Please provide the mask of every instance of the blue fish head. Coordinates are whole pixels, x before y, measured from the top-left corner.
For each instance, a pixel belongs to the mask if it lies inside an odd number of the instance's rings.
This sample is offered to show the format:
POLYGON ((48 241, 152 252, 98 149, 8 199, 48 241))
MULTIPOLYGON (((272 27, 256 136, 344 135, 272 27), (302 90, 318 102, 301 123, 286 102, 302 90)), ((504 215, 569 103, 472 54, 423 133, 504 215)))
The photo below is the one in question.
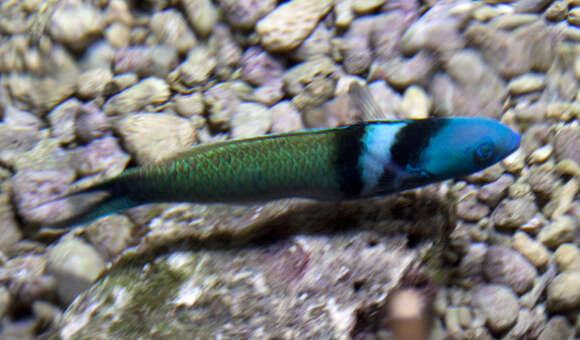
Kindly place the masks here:
POLYGON ((441 180, 465 176, 486 168, 500 161, 516 150, 520 143, 520 135, 505 125, 493 119, 474 117, 457 117, 440 119, 434 133, 429 136, 428 141, 417 159, 416 167, 427 174, 431 180, 441 180))

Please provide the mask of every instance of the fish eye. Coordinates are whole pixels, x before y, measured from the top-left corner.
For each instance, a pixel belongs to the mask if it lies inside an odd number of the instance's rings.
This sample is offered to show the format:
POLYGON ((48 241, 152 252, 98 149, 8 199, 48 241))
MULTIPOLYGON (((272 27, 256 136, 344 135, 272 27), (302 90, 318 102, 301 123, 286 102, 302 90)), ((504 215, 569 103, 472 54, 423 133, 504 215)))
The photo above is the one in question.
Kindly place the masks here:
POLYGON ((475 150, 475 155, 476 160, 481 161, 485 161, 489 159, 493 156, 494 152, 494 147, 493 143, 489 141, 485 141, 477 146, 475 150))

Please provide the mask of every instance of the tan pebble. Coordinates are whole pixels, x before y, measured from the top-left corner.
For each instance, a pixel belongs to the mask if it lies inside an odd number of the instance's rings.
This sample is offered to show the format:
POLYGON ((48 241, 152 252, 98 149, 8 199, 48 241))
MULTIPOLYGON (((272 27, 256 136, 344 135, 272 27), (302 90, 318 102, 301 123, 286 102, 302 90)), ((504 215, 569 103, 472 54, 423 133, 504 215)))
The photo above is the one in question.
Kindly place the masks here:
POLYGON ((458 310, 459 320, 461 326, 466 329, 470 329, 472 320, 470 309, 469 308, 465 306, 461 306, 458 310))
POLYGON ((508 172, 516 172, 520 170, 524 167, 525 155, 521 150, 520 148, 513 153, 507 157, 502 161, 502 163, 508 172))
POLYGON ((536 21, 540 18, 538 14, 528 13, 513 13, 515 14, 510 14, 498 16, 493 19, 489 24, 490 26, 499 29, 506 30, 510 30, 536 21))
POLYGON ((192 25, 196 33, 204 37, 209 35, 212 31, 217 21, 217 10, 211 0, 198 0, 184 1, 182 0, 181 3, 184 8, 188 18, 188 20, 192 25))
POLYGON ((535 150, 529 155, 528 159, 528 163, 531 164, 541 163, 547 160, 551 155, 553 151, 553 147, 552 144, 547 144, 535 150))
POLYGON ((515 198, 527 196, 532 192, 531 186, 527 183, 519 181, 518 181, 508 187, 508 196, 511 198, 515 198))
POLYGON ((572 26, 568 26, 563 29, 563 33, 566 38, 572 41, 580 41, 580 28, 572 26))
POLYGON ((537 234, 538 230, 548 223, 547 219, 541 214, 538 214, 532 218, 521 226, 520 229, 535 234, 537 234))
POLYGON ((478 8, 474 11, 472 15, 476 20, 481 21, 487 21, 493 18, 502 14, 504 14, 501 9, 500 7, 496 6, 485 5, 478 8))
POLYGON ((195 93, 184 95, 177 95, 175 98, 176 110, 179 115, 186 117, 190 117, 202 114, 205 108, 203 96, 200 91, 195 93))
POLYGON ((557 164, 555 168, 556 171, 562 174, 567 175, 576 176, 574 177, 580 178, 580 165, 579 165, 574 161, 570 159, 564 159, 557 164))
POLYGON ((547 215, 553 219, 567 212, 580 188, 579 189, 580 184, 578 179, 572 178, 563 186, 557 192, 553 199, 554 209, 552 213, 547 215))
POLYGON ((78 85, 77 92, 81 97, 86 98, 93 98, 101 94, 107 83, 112 79, 113 75, 109 68, 97 68, 85 72, 80 75, 78 81, 78 85))
POLYGON ((560 21, 566 18, 568 6, 567 1, 563 0, 559 0, 561 1, 554 1, 548 8, 545 13, 545 17, 549 20, 556 21, 560 21))
POLYGON ((457 333, 461 331, 461 327, 460 325, 458 307, 447 307, 447 309, 445 315, 445 325, 448 330, 452 333, 457 333))
POLYGON ((564 243, 557 248, 554 254, 554 258, 557 264, 560 271, 575 270, 580 270, 580 249, 577 245, 570 243, 564 243))
POLYGON ((567 271, 556 276, 547 289, 547 300, 548 308, 553 311, 568 311, 580 307, 580 288, 580 271, 567 271))
POLYGON ((115 128, 120 135, 126 147, 136 158, 139 164, 148 164, 166 159, 180 151, 184 148, 196 142, 195 131, 187 119, 167 114, 145 113, 129 115, 120 121, 115 128))
POLYGON ((336 0, 334 5, 335 25, 338 27, 345 28, 349 26, 354 18, 354 14, 352 11, 352 5, 351 5, 354 0, 336 0))
POLYGON ((175 47, 179 53, 187 53, 196 43, 195 37, 182 14, 178 11, 173 9, 168 9, 155 13, 152 17, 149 26, 151 31, 159 40, 167 45, 175 47))
POLYGON ((537 237, 538 241, 542 242, 545 245, 550 248, 554 248, 565 242, 569 242, 573 239, 575 230, 575 221, 572 217, 565 215, 560 215, 557 219, 544 227, 540 232, 537 237))
POLYGON ((232 127, 231 129, 233 138, 244 138, 262 135, 269 131, 272 124, 272 114, 267 106, 261 104, 248 102, 246 103, 242 103, 238 106, 238 110, 233 114, 231 122, 232 127))
POLYGON ((413 86, 408 87, 404 94, 403 99, 401 103, 401 112, 404 118, 417 119, 422 119, 428 117, 432 102, 428 95, 421 87, 413 85, 413 86))
POLYGON ((130 44, 131 34, 131 29, 124 24, 120 23, 113 23, 105 30, 105 36, 107 40, 113 47, 118 48, 125 47, 130 44))
POLYGON ((333 0, 321 0, 317 1, 303 0, 292 0, 279 6, 256 24, 256 31, 261 37, 261 43, 267 49, 274 52, 286 52, 291 50, 301 44, 304 40, 312 31, 320 19, 329 11, 333 4, 333 0))
POLYGON ((358 14, 365 14, 371 12, 377 8, 385 3, 385 0, 354 0, 351 5, 354 12, 358 14))
POLYGON ((168 100, 170 94, 170 90, 168 84, 164 80, 153 77, 149 77, 126 89, 110 98, 104 105, 104 111, 107 115, 120 114, 138 111, 144 108, 149 104, 160 104, 168 100))
POLYGON ((541 243, 531 238, 528 234, 524 232, 519 231, 513 236, 512 243, 512 247, 523 255, 533 264, 538 268, 544 266, 548 262, 550 258, 550 254, 547 248, 541 243))
POLYGON ((516 95, 537 91, 542 90, 545 85, 545 75, 541 74, 528 73, 517 77, 511 80, 508 85, 508 89, 511 94, 516 95))
POLYGON ((568 121, 580 114, 580 103, 576 102, 556 102, 548 105, 546 115, 549 118, 555 118, 561 121, 568 121))
POLYGON ((580 26, 580 8, 572 8, 568 13, 568 17, 567 19, 568 21, 571 25, 580 26))
POLYGON ((122 23, 128 26, 131 26, 133 22, 133 18, 129 6, 126 1, 122 0, 111 0, 108 5, 105 11, 105 19, 106 23, 110 23, 117 22, 122 23))

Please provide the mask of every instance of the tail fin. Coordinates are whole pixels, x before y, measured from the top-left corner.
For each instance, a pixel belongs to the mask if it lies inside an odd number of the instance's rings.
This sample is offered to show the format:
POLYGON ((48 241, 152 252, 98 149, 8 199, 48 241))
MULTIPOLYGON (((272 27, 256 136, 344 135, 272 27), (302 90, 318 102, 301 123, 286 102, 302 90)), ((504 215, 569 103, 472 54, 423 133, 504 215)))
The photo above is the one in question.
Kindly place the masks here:
POLYGON ((116 193, 115 190, 111 190, 109 183, 102 183, 97 185, 63 197, 54 201, 49 202, 44 204, 49 204, 59 200, 67 200, 74 211, 73 215, 56 222, 43 225, 44 227, 53 228, 67 228, 87 223, 101 217, 107 216, 116 212, 136 206, 138 203, 131 199, 125 195, 116 193), (95 198, 93 194, 101 193, 100 197, 95 198))

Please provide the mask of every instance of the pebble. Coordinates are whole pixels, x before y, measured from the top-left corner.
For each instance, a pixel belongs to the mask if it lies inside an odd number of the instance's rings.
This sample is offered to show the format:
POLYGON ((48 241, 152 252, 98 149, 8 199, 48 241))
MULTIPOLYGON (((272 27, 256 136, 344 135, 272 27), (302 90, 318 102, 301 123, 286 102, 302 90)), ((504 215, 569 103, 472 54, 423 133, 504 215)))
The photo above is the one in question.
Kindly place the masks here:
POLYGON ((93 103, 88 103, 81 107, 76 117, 75 126, 75 134, 82 142, 88 142, 94 139, 102 137, 111 130, 111 124, 105 114, 100 109, 100 108, 93 103))
POLYGON ((4 285, 0 285, 0 318, 4 318, 9 311, 11 307, 12 303, 12 297, 9 291, 4 285))
POLYGON ((335 26, 342 28, 346 28, 350 25, 354 18, 354 14, 352 10, 352 2, 355 0, 336 0, 334 6, 335 26))
POLYGON ((424 51, 420 51, 410 58, 394 57, 386 62, 379 59, 374 60, 369 71, 369 80, 373 80, 386 79, 389 84, 394 87, 400 89, 406 88, 414 84, 423 84, 435 70, 436 61, 432 55, 424 51))
POLYGON ((71 98, 55 107, 47 116, 51 127, 51 135, 59 140, 61 143, 66 144, 72 142, 75 138, 75 119, 82 106, 81 102, 75 98, 71 98))
POLYGON ((249 83, 253 85, 263 85, 273 80, 281 77, 284 71, 280 62, 267 52, 257 47, 249 47, 244 53, 240 61, 242 66, 241 73, 241 78, 249 83))
POLYGON ((79 147, 74 150, 73 164, 78 173, 82 176, 87 176, 97 174, 102 172, 107 178, 120 174, 126 167, 129 162, 130 158, 120 147, 116 139, 110 136, 91 141, 88 145, 79 147))
POLYGON ((230 124, 231 116, 237 111, 240 100, 233 88, 231 83, 221 83, 213 86, 204 92, 204 97, 206 104, 209 109, 209 122, 215 127, 221 130, 228 128, 230 124))
POLYGON ((505 339, 522 339, 524 338, 533 332, 533 329, 537 321, 532 312, 529 309, 523 308, 519 311, 516 324, 509 330, 505 339))
POLYGON ((104 34, 107 42, 113 47, 118 49, 119 48, 125 48, 131 44, 131 31, 130 27, 122 23, 115 22, 117 23, 113 23, 107 27, 104 34))
POLYGON ((580 189, 580 185, 579 180, 575 178, 572 178, 561 187, 556 186, 554 191, 555 191, 551 201, 547 205, 544 210, 545 215, 549 218, 554 219, 561 215, 565 213, 569 210, 571 206, 573 201, 580 189))
POLYGON ((82 98, 91 99, 89 98, 94 98, 100 95, 105 87, 106 84, 112 80, 113 75, 110 68, 101 67, 103 68, 97 68, 86 71, 80 74, 78 79, 77 86, 77 94, 82 98))
POLYGON ((176 70, 172 72, 169 76, 172 79, 177 79, 187 87, 190 87, 202 84, 208 81, 209 78, 217 65, 217 60, 208 49, 199 45, 189 51, 188 55, 185 61, 180 64, 176 70))
POLYGON ((299 46, 312 31, 316 26, 319 20, 331 9, 333 2, 329 0, 312 1, 308 0, 291 0, 280 5, 274 10, 256 24, 256 31, 261 37, 261 44, 268 50, 275 52, 287 52, 299 46))
POLYGON ((402 118, 415 119, 423 119, 428 118, 432 103, 428 95, 421 87, 413 85, 407 88, 404 93, 400 108, 401 110, 402 118))
MULTIPOLYGON (((10 251, 14 246, 23 236, 12 207, 9 193, 9 182, 0 183, 0 230, 3 230, 0 234, 0 252, 6 253, 10 251)), ((0 302, 0 310, 2 307, 2 303, 0 302)), ((3 313, 0 312, 0 318, 3 313)), ((1 293, 0 295, 0 299, 1 301, 1 293)))
POLYGON ((175 108, 177 113, 182 116, 188 118, 198 115, 203 114, 205 107, 203 96, 201 92, 196 92, 189 94, 182 94, 176 95, 173 99, 175 103, 175 108))
POLYGON ((512 30, 521 26, 532 23, 536 21, 540 18, 538 14, 534 13, 512 13, 510 14, 505 14, 494 18, 487 24, 491 27, 503 30, 512 30))
POLYGON ((47 261, 45 255, 31 254, 25 254, 13 258, 6 262, 0 269, 0 278, 5 283, 14 301, 21 306, 28 306, 36 300, 48 300, 54 298, 56 282, 54 277, 46 273, 47 261))
POLYGON ((351 7, 354 12, 358 14, 365 14, 373 11, 385 3, 386 0, 356 0, 351 3, 351 7))
POLYGON ((473 192, 463 197, 458 201, 456 209, 457 216, 467 221, 478 221, 484 217, 488 216, 490 210, 488 206, 481 202, 477 198, 477 193, 473 192))
POLYGON ((547 264, 550 259, 551 255, 547 248, 541 243, 528 236, 528 234, 524 232, 519 231, 515 233, 512 239, 512 247, 520 253, 524 255, 528 260, 538 268, 542 267, 547 264))
POLYGON ((459 265, 459 272, 461 273, 461 277, 463 278, 471 284, 477 284, 483 282, 483 265, 486 253, 487 253, 488 247, 485 243, 473 243, 468 246, 467 253, 463 256, 459 265))
POLYGON ((511 290, 503 285, 491 284, 477 286, 473 291, 471 306, 482 311, 488 327, 495 335, 506 331, 516 323, 519 309, 517 298, 511 290))
POLYGON ((546 84, 545 75, 536 73, 527 73, 520 76, 514 78, 509 81, 508 88, 509 92, 513 95, 519 95, 531 92, 538 91, 542 90, 546 84))
POLYGON ((140 81, 136 84, 126 89, 110 98, 105 103, 103 107, 104 112, 109 116, 119 114, 124 114, 141 110, 145 108, 148 104, 155 105, 163 103, 169 99, 170 95, 170 90, 168 85, 164 80, 154 77, 150 77, 140 81))
POLYGON ((484 202, 491 207, 495 207, 505 196, 507 192, 509 186, 514 183, 514 176, 510 174, 502 174, 498 179, 490 183, 483 185, 478 192, 478 199, 484 202))
POLYGON ((57 7, 50 17, 49 29, 50 33, 55 40, 65 43, 75 50, 81 50, 98 37, 104 29, 105 23, 100 10, 91 4, 85 3, 79 3, 71 2, 57 7))
POLYGON ((521 294, 527 291, 531 288, 538 273, 535 267, 522 255, 513 249, 505 246, 493 246, 489 247, 484 260, 483 267, 484 274, 491 283, 505 284, 511 287, 516 293, 521 294))
POLYGON ((230 24, 236 29, 247 30, 252 28, 258 20, 275 8, 277 1, 273 0, 218 0, 221 10, 230 24))
POLYGON ((181 3, 187 16, 189 22, 193 27, 196 33, 202 37, 207 37, 215 27, 218 17, 217 9, 211 0, 180 0, 181 3))
POLYGON ((330 55, 332 50, 332 42, 331 44, 332 33, 323 23, 319 23, 314 30, 296 49, 292 51, 292 56, 296 59, 302 61, 309 60, 319 56, 330 55))
POLYGON ((105 268, 105 264, 103 260, 93 247, 77 238, 69 238, 71 239, 61 240, 55 245, 49 248, 47 254, 48 265, 47 270, 54 275, 58 282, 57 291, 60 299, 63 303, 68 304, 80 293, 89 287, 91 284, 105 268))
POLYGON ((185 19, 180 12, 174 9, 167 9, 156 13, 151 17, 149 25, 151 31, 157 38, 160 42, 173 47, 181 54, 185 54, 196 44, 196 40, 195 36, 189 27, 185 19))
POLYGON ((370 39, 369 39, 375 24, 375 17, 363 17, 352 22, 352 23, 342 39, 340 43, 340 50, 342 57, 344 67, 347 72, 351 74, 361 74, 367 70, 371 64, 373 57, 373 52, 370 45, 370 39))
POLYGON ((559 246, 556 250, 554 254, 554 259, 558 266, 560 272, 576 270, 574 271, 580 271, 580 248, 576 245, 572 243, 564 243, 559 246))
POLYGON ((545 245, 550 248, 557 248, 561 243, 569 242, 573 240, 576 227, 575 220, 571 217, 567 215, 560 215, 552 222, 542 228, 537 236, 538 241, 542 242, 545 245))
POLYGON ((292 102, 300 111, 308 107, 315 107, 323 104, 334 95, 336 84, 335 76, 337 68, 332 59, 325 57, 320 57, 315 59, 300 63, 286 71, 283 77, 284 86, 286 93, 293 97, 292 102))
POLYGON ((444 320, 445 318, 445 325, 448 330, 453 333, 455 333, 460 332, 462 328, 461 327, 459 317, 459 309, 460 308, 451 306, 446 309, 444 320))
POLYGON ((107 83, 103 91, 103 95, 109 96, 115 94, 124 90, 136 84, 139 80, 138 74, 133 73, 125 73, 113 77, 110 82, 107 83))
POLYGON ((538 212, 535 202, 523 197, 517 197, 519 198, 507 199, 502 200, 498 206, 494 210, 491 215, 491 219, 495 226, 505 228, 516 229, 520 227, 534 216, 538 212))
POLYGON ((103 218, 101 218, 92 222, 85 229, 85 233, 88 240, 98 251, 101 256, 105 259, 112 259, 117 255, 130 246, 130 244, 133 240, 133 236, 132 234, 134 225, 127 216, 119 214, 114 214, 103 218))
POLYGON ((299 130, 304 129, 304 124, 301 117, 300 112, 296 108, 289 100, 284 100, 270 108, 270 113, 271 111, 273 121, 271 129, 273 133, 281 133, 299 130))
POLYGON ((551 198, 554 194, 554 189, 560 186, 559 178, 556 173, 550 169, 548 169, 544 166, 534 166, 530 168, 528 182, 535 194, 545 199, 551 198))
POLYGON ((40 128, 42 127, 43 123, 41 119, 33 114, 27 111, 21 110, 14 106, 9 104, 5 104, 3 112, 3 122, 5 126, 11 129, 20 130, 26 130, 32 133, 37 133, 40 128))
POLYGON ((519 149, 517 150, 507 157, 501 162, 502 164, 508 172, 515 173, 521 170, 525 165, 525 159, 526 155, 521 151, 523 150, 519 149))
POLYGON ((574 333, 573 328, 564 316, 556 315, 549 320, 540 334, 537 339, 540 340, 544 340, 563 339, 561 340, 569 339, 573 339, 574 333))
POLYGON ((114 63, 113 68, 115 73, 119 75, 113 79, 124 76, 123 73, 137 73, 140 77, 145 77, 153 75, 159 78, 166 78, 169 71, 173 70, 178 63, 178 57, 177 52, 173 47, 165 45, 146 46, 134 45, 126 48, 122 48, 117 50, 114 57, 114 63))
POLYGON ((529 164, 542 163, 546 161, 552 154, 553 150, 553 146, 551 144, 547 144, 532 152, 528 157, 528 162, 529 164))
POLYGON ((266 134, 269 130, 272 124, 272 114, 266 106, 256 103, 247 102, 239 104, 237 111, 233 114, 231 122, 232 125, 231 132, 233 138, 242 138, 258 136, 266 134))
POLYGON ((547 303, 550 310, 555 312, 564 311, 568 311, 580 307, 580 290, 577 288, 580 287, 580 271, 573 270, 563 272, 556 276, 556 278, 549 284, 547 291, 547 303))
POLYGON ((194 144, 196 140, 195 130, 187 119, 167 114, 145 113, 140 113, 127 116, 114 127, 121 137, 126 148, 135 158, 139 164, 151 164, 167 158, 194 144))
POLYGON ((580 148, 577 146, 580 145, 580 126, 566 125, 565 126, 557 130, 556 134, 555 134, 553 143, 554 145, 554 152, 555 156, 558 161, 566 159, 570 159, 574 161, 578 164, 580 164, 580 148))

